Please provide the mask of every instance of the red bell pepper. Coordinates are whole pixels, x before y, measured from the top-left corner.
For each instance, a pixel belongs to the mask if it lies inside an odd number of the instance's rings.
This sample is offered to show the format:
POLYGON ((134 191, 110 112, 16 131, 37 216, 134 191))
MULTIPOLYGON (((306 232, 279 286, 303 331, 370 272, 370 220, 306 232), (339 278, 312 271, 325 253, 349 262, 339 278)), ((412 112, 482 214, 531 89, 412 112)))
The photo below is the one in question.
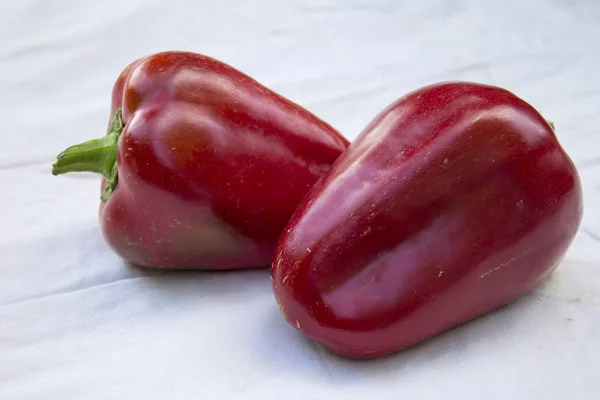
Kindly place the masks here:
POLYGON ((348 141, 330 126, 306 110, 268 89, 240 71, 209 57, 186 52, 164 52, 135 61, 120 74, 113 88, 111 122, 107 136, 70 147, 59 155, 53 169, 54 175, 77 171, 88 171, 103 174, 100 216, 103 235, 113 250, 123 258, 138 266, 171 268, 232 269, 269 266, 276 241, 292 213, 305 194, 348 145, 348 141))
POLYGON ((578 229, 582 216, 582 192, 578 174, 572 162, 559 143, 551 126, 532 106, 508 91, 497 87, 467 82, 448 82, 423 87, 397 100, 374 119, 306 196, 292 217, 277 246, 272 268, 272 281, 274 293, 286 320, 304 334, 334 352, 352 358, 369 358, 396 352, 513 301, 533 288, 557 267, 578 229))

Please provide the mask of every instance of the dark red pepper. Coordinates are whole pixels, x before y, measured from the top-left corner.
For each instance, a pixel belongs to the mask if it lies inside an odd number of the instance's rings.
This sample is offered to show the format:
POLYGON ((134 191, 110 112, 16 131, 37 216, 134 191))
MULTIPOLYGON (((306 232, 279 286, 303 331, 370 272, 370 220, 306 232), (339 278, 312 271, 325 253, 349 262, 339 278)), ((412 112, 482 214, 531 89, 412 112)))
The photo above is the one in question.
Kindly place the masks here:
POLYGON ((273 290, 285 319, 303 333, 338 354, 355 358, 382 356, 405 348, 508 303, 532 289, 559 264, 578 229, 582 216, 582 193, 577 171, 558 141, 550 124, 529 104, 504 89, 468 82, 451 82, 425 86, 399 99, 375 118, 309 193, 294 214, 277 247, 272 268, 273 290))
POLYGON ((112 122, 107 136, 71 147, 60 154, 53 168, 53 175, 82 170, 104 175, 100 218, 104 237, 117 254, 134 264, 147 267, 220 269, 250 268, 269 265, 276 241, 292 213, 305 194, 348 145, 348 141, 333 128, 304 109, 263 86, 248 76, 221 62, 202 55, 184 52, 164 52, 135 61, 124 70, 115 83, 112 100, 112 122))

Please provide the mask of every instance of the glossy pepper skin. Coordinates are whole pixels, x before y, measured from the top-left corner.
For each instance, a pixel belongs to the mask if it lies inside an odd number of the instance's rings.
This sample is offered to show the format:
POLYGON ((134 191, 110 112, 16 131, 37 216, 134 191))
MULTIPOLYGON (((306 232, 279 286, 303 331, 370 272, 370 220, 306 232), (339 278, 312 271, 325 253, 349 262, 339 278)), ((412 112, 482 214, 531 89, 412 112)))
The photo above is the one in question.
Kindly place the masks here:
POLYGON ((375 118, 313 188, 297 209, 279 241, 272 266, 272 281, 275 297, 286 320, 304 334, 339 355, 354 358, 369 358, 394 353, 508 303, 532 289, 558 265, 577 231, 582 217, 582 193, 578 174, 572 162, 560 145, 551 126, 527 103, 504 89, 470 82, 443 82, 421 88, 397 100, 375 118))
POLYGON ((103 174, 100 220, 104 238, 118 255, 136 265, 146 267, 197 269, 237 269, 269 266, 278 237, 301 199, 348 145, 348 141, 333 128, 306 110, 270 90, 236 69, 207 56, 186 52, 164 52, 135 61, 121 73, 113 87, 111 119, 108 136, 68 148, 60 154, 52 169, 54 174, 78 171, 91 171, 103 174))

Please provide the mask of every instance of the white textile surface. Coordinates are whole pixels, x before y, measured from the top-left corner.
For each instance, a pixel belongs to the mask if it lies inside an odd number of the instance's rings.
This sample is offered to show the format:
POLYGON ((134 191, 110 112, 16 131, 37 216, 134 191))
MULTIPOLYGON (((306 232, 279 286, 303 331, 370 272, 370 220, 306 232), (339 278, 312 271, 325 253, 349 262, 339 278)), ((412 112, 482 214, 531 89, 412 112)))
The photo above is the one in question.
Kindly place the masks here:
POLYGON ((600 399, 597 383, 600 378, 600 65, 600 3, 596 0, 415 1, 395 0, 258 0, 254 1, 150 0, 0 0, 0 400, 58 399, 262 399, 310 400, 321 399, 489 399, 600 399), (226 273, 179 273, 139 270, 127 266, 105 245, 98 226, 99 178, 88 173, 52 177, 50 167, 56 154, 69 145, 103 134, 108 120, 111 84, 124 66, 137 57, 168 49, 191 50, 221 59, 324 118, 351 139, 384 107, 405 93, 427 83, 452 79, 473 80, 504 86, 530 102, 556 123, 558 137, 578 166, 585 190, 585 216, 579 233, 560 268, 535 291, 506 307, 393 356, 366 362, 351 361, 334 356, 302 338, 297 331, 283 322, 273 298, 267 270, 226 273))

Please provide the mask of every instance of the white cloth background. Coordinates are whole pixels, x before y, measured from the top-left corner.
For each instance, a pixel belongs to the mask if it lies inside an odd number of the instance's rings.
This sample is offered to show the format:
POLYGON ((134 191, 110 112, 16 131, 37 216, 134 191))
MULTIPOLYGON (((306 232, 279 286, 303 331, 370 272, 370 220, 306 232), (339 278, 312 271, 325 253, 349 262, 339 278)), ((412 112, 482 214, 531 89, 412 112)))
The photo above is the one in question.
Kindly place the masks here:
POLYGON ((416 1, 393 0, 197 1, 120 0, 92 1, 62 0, 0 0, 0 399, 287 399, 292 400, 341 399, 600 399, 596 385, 600 377, 600 5, 596 0, 416 1), (281 320, 272 296, 267 270, 229 273, 163 273, 133 269, 124 265, 104 244, 97 223, 98 177, 82 174, 52 177, 49 168, 56 154, 69 145, 103 134, 108 120, 110 89, 121 69, 134 58, 167 49, 193 50, 221 59, 308 108, 352 139, 386 105, 411 89, 440 80, 463 79, 502 85, 530 102, 556 123, 558 136, 580 170, 585 190, 585 215, 579 235, 559 269, 535 291, 507 307, 394 356, 358 363, 335 357, 308 342, 281 320))

